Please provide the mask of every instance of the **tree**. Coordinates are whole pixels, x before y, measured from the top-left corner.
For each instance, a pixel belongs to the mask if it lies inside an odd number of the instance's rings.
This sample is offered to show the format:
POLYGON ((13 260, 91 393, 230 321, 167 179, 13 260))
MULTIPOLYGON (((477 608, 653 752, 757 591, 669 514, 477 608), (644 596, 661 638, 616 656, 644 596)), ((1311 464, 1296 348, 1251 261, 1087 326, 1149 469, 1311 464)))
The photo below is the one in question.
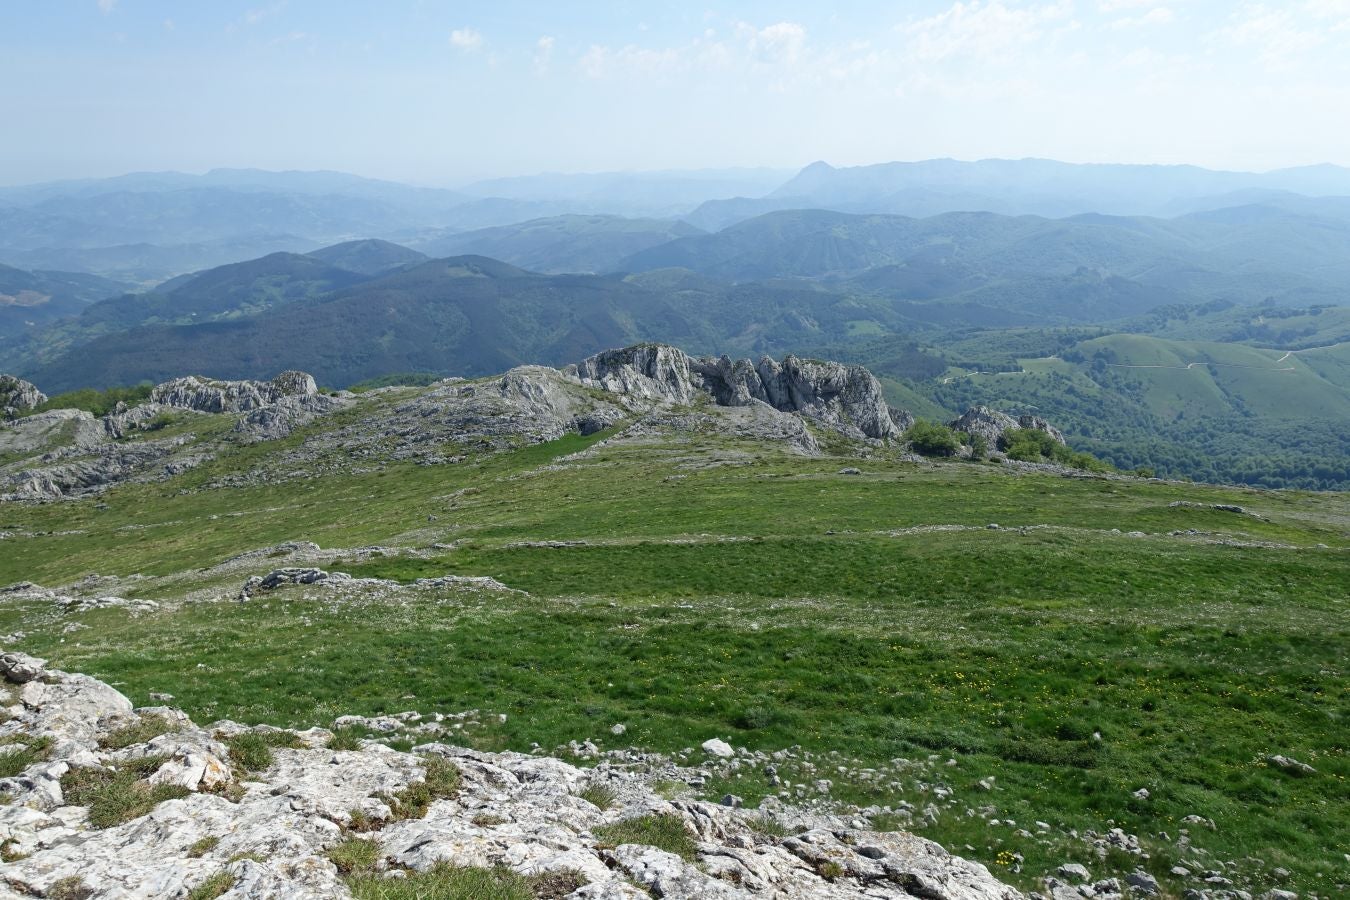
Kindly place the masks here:
POLYGON ((919 419, 904 433, 904 439, 909 442, 914 451, 925 456, 952 456, 957 453, 960 443, 955 433, 949 427, 919 419))

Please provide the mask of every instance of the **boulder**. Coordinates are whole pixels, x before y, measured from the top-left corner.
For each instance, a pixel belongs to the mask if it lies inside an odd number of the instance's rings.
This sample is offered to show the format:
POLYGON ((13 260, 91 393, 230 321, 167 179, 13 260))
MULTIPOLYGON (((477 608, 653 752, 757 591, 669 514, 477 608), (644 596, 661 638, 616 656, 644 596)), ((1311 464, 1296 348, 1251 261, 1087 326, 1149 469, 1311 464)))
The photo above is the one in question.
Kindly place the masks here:
POLYGON ((0 374, 0 416, 7 418, 13 417, 21 412, 33 409, 46 402, 48 398, 32 384, 13 375, 0 374))
POLYGON ((734 756, 734 750, 727 742, 714 738, 706 741, 701 745, 703 750, 710 755, 723 758, 729 758, 734 756))
POLYGON ((947 424, 952 430, 983 438, 989 449, 1003 449, 1005 433, 1017 429, 1033 429, 1045 432, 1059 444, 1066 444, 1063 434, 1039 416, 1023 415, 1016 418, 1003 412, 982 406, 969 408, 963 415, 947 424))

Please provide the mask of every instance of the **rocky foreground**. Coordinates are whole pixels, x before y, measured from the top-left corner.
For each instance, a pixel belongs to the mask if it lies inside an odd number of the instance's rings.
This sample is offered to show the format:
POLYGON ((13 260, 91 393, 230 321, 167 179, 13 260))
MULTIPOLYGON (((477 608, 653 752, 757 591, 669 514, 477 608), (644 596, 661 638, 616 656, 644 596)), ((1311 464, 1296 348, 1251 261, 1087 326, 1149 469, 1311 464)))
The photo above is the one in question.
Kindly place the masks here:
MULTIPOLYGON (((136 709, 116 689, 85 675, 64 673, 24 654, 4 653, 0 665, 9 695, 8 720, 0 726, 1 760, 14 775, 0 780, 8 800, 0 809, 0 897, 125 898, 337 898, 353 896, 352 887, 396 878, 409 885, 438 866, 504 868, 536 879, 539 896, 619 900, 647 898, 925 898, 929 900, 1018 900, 1019 892, 993 878, 987 869, 908 833, 865 831, 860 821, 783 807, 773 816, 728 805, 663 798, 654 787, 654 773, 670 771, 660 758, 631 752, 584 770, 542 755, 479 752, 442 743, 426 743, 408 754, 324 728, 295 732, 223 721, 200 727, 170 707, 136 709), (652 844, 630 838, 655 834, 652 844)), ((703 748, 710 758, 736 753, 718 740, 703 748)))

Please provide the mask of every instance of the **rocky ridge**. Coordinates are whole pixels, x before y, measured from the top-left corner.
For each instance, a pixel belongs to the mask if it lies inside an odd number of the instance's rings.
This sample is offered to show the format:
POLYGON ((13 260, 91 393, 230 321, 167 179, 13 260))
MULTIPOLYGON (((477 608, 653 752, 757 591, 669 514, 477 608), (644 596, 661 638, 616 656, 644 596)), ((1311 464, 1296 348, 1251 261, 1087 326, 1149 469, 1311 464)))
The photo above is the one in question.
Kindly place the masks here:
POLYGON ((910 414, 887 406, 879 383, 866 368, 830 362, 805 361, 789 354, 780 364, 765 356, 756 364, 747 359, 690 357, 678 349, 664 345, 647 344, 599 353, 563 371, 580 379, 581 383, 615 393, 689 405, 701 394, 711 397, 718 406, 741 407, 762 404, 781 412, 795 413, 854 438, 886 439, 898 437, 914 421, 910 414))
MULTIPOLYGON (((353 837, 374 843, 370 877, 414 880, 440 863, 483 868, 501 866, 527 876, 550 875, 574 900, 638 900, 651 896, 670 898, 927 898, 931 900, 1019 900, 1022 894, 991 876, 988 870, 908 833, 870 831, 860 822, 783 806, 768 826, 765 812, 693 800, 666 800, 654 790, 646 755, 631 753, 585 771, 541 754, 485 753, 432 741, 403 754, 370 740, 341 742, 330 729, 295 732, 223 721, 202 727, 167 706, 138 709, 113 688, 88 676, 64 673, 24 654, 4 653, 0 670, 13 696, 0 736, 26 764, 0 783, 10 801, 0 808, 0 837, 6 861, 0 868, 0 897, 73 896, 108 898, 182 898, 211 879, 224 898, 341 898, 351 894, 332 856, 353 837), (684 836, 677 847, 625 841, 622 828, 633 821, 663 822, 684 836), (238 752, 261 743, 273 747, 265 761, 238 752), (122 793, 101 795, 89 785, 119 783, 122 793)), ((347 717, 337 726, 381 728, 383 723, 347 717)), ((704 747, 710 759, 723 757, 730 748, 713 741, 704 747)), ((428 735, 444 730, 434 721, 419 729, 428 735)))
MULTIPOLYGON (((884 441, 899 441, 914 418, 886 404, 880 384, 864 367, 786 357, 782 361, 692 357, 671 346, 646 344, 603 352, 562 370, 522 365, 497 378, 468 381, 452 377, 421 389, 387 388, 360 395, 320 393, 311 375, 286 371, 270 381, 220 381, 190 375, 155 386, 147 402, 134 407, 121 405, 100 419, 80 410, 55 410, 0 423, 0 500, 41 502, 97 494, 120 482, 165 480, 215 458, 229 444, 280 440, 302 427, 343 410, 355 410, 269 460, 265 469, 227 473, 210 488, 368 471, 390 462, 412 461, 422 465, 454 464, 477 452, 493 452, 621 426, 613 441, 648 442, 703 431, 781 446, 802 454, 820 453, 820 431, 837 433, 865 454, 884 441), (206 438, 180 427, 159 438, 159 430, 194 416, 233 416, 228 435, 213 427, 206 438)), ((954 429, 983 437, 992 450, 1012 427, 1039 428, 1062 442, 1064 437, 1044 420, 977 408, 951 423, 954 429)), ((10 390, 26 404, 41 396, 30 384, 10 379, 23 387, 10 390)))

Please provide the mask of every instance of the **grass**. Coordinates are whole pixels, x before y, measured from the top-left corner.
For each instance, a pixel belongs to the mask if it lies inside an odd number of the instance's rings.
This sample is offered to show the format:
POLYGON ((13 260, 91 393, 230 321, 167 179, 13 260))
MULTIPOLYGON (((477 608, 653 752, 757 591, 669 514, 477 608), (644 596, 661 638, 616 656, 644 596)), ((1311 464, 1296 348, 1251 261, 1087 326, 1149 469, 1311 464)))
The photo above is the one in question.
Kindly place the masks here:
POLYGON ((327 749, 342 751, 354 751, 360 749, 365 733, 360 729, 352 727, 333 729, 333 736, 327 745, 327 749))
POLYGON ((618 793, 611 785, 595 782, 588 784, 578 792, 577 796, 603 811, 612 807, 617 799, 618 793))
POLYGON ((230 762, 248 772, 262 772, 273 764, 272 749, 277 748, 295 748, 303 746, 302 742, 293 734, 283 731, 276 732, 245 732, 225 738, 224 742, 229 749, 230 762))
POLYGON ((173 731, 175 727, 165 716, 150 715, 137 718, 136 722, 111 731, 100 737, 99 747, 106 750, 120 750, 133 745, 147 742, 159 736, 173 731))
MULTIPOLYGON (((882 783, 836 775, 833 798, 862 805, 936 802, 931 785, 949 781, 957 796, 935 823, 909 826, 1023 885, 1084 850, 1069 832, 1124 827, 1162 860, 1190 813, 1225 823, 1193 838, 1218 858, 1237 861, 1249 884, 1331 896, 1350 876, 1336 823, 1350 818, 1345 745, 1337 727, 1350 712, 1344 668, 1350 576, 1350 499, 1339 496, 1012 474, 993 466, 900 464, 886 459, 797 458, 715 436, 633 450, 578 438, 444 467, 386 466, 383 472, 178 495, 198 482, 126 486, 106 495, 107 510, 86 502, 3 510, 5 530, 43 532, 0 560, 0 582, 28 578, 53 584, 90 574, 146 573, 136 596, 172 598, 205 585, 233 592, 246 573, 208 570, 230 555, 285 540, 314 540, 324 546, 400 545, 425 552, 325 567, 403 581, 449 573, 493 576, 529 595, 446 589, 388 597, 286 588, 246 604, 174 604, 134 618, 114 608, 79 615, 88 630, 62 635, 67 620, 40 603, 0 603, 0 632, 27 631, 20 649, 114 682, 137 702, 166 689, 200 722, 222 717, 292 727, 326 724, 338 715, 481 710, 508 714, 502 726, 454 733, 454 742, 492 750, 605 739, 609 723, 626 722, 625 744, 672 752, 715 736, 761 751, 800 745, 820 765, 836 750, 850 768, 890 772, 882 783), (1051 823, 1049 834, 1025 838, 963 815, 965 805, 996 805, 998 818, 1051 823), (1313 764, 1319 774, 1299 779, 1261 762, 1275 752, 1313 764), (1263 518, 1171 505, 1175 500, 1243 505, 1263 518), (956 758, 952 770, 889 768, 893 759, 924 760, 956 758), (538 467, 590 447, 580 465, 538 467), (521 545, 543 540, 589 542, 556 549, 521 545), (1026 858, 1020 874, 998 863, 1014 852, 1026 858), (1268 873, 1278 865, 1294 874, 1281 886, 1268 873), (861 478, 836 475, 844 464, 865 469, 861 478), (734 452, 744 465, 711 465, 734 452)), ((754 802, 779 791, 748 769, 704 787, 754 802)), ((239 465, 263 465, 272 449, 253 447, 223 455, 202 480, 239 465)), ((411 814, 431 801, 421 790, 397 802, 411 814)), ((781 776, 810 782, 783 764, 781 776)))
POLYGON ((81 876, 69 876, 60 879, 53 883, 44 896, 50 900, 88 900, 94 896, 94 890, 88 887, 81 876))
POLYGON ((448 761, 438 757, 426 757, 423 761, 425 775, 422 781, 414 782, 392 795, 384 797, 396 820, 409 819, 422 819, 433 801, 456 797, 461 786, 462 776, 458 768, 448 761))
POLYGON ((595 837, 603 844, 614 846, 626 844, 640 844, 652 846, 679 856, 687 861, 692 861, 696 856, 697 848, 694 840, 680 817, 672 815, 645 815, 594 828, 595 837))
POLYGON ((163 801, 174 799, 182 799, 192 792, 179 785, 150 785, 144 779, 155 771, 165 760, 161 757, 148 757, 126 762, 111 770, 88 768, 73 768, 60 780, 64 796, 69 804, 89 807, 89 824, 96 828, 108 828, 147 814, 163 801))
POLYGON ((494 868, 460 867, 442 863, 425 872, 409 872, 405 878, 390 879, 376 874, 359 875, 349 878, 347 883, 355 900, 559 900, 587 883, 574 872, 549 873, 533 876, 521 876, 503 867, 494 868))
POLYGON ((326 854, 328 858, 337 868, 340 874, 345 875, 373 871, 382 854, 380 844, 375 840, 352 837, 348 837, 328 850, 326 854))
POLYGON ((0 742, 0 778, 16 777, 30 766, 45 760, 53 744, 51 737, 37 737, 15 736, 7 741, 0 742))
POLYGON ((189 891, 187 895, 187 900, 214 900, 226 893, 234 887, 236 880, 233 875, 222 870, 212 875, 189 891))
POLYGON ((220 842, 220 838, 216 836, 206 836, 193 843, 188 849, 186 855, 190 858, 199 858, 205 855, 215 848, 220 842))
POLYGON ((779 819, 767 813, 761 813, 747 822, 752 829, 761 834, 775 838, 783 838, 788 836, 792 833, 792 829, 779 819))

